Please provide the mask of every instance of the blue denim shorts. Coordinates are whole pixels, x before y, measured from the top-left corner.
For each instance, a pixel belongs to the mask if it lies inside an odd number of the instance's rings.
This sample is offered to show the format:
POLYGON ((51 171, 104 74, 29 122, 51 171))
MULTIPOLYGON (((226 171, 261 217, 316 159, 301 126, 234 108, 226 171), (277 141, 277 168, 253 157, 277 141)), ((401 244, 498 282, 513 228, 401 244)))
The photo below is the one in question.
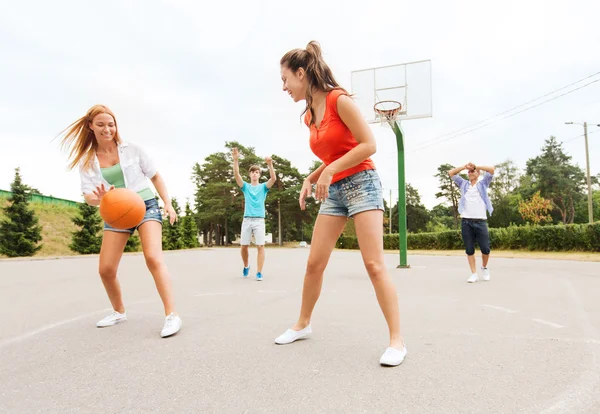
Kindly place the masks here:
POLYGON ((157 200, 153 198, 145 201, 146 208, 146 212, 144 217, 142 221, 135 227, 128 229, 117 229, 112 227, 105 222, 104 225, 104 231, 110 231, 126 233, 133 234, 138 227, 142 224, 148 221, 159 221, 162 225, 162 216, 157 200))
POLYGON ((384 210, 383 200, 382 187, 378 174, 375 170, 364 170, 336 182, 329 187, 329 196, 320 206, 319 214, 327 215, 351 217, 361 212, 372 210, 384 210))

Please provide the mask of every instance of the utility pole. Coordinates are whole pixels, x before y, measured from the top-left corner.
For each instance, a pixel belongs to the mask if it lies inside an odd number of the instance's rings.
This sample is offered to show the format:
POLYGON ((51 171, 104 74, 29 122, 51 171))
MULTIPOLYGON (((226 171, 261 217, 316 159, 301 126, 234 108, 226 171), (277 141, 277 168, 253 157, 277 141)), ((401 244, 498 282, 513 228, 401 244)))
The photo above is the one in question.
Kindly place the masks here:
POLYGON ((589 157, 588 143, 587 122, 584 122, 584 132, 585 142, 586 162, 587 178, 588 200, 588 212, 589 222, 591 225, 594 221, 593 216, 592 190, 591 185, 590 166, 589 157))
MULTIPOLYGON (((583 125, 584 129, 585 148, 586 158, 586 176, 587 180, 588 202, 588 214, 589 222, 591 225, 594 221, 593 216, 593 203, 591 183, 590 166, 589 158, 588 139, 587 126, 587 122, 578 125, 583 125)), ((576 123, 572 122, 565 122, 565 124, 571 125, 576 123)), ((596 125, 600 127, 600 124, 596 125)))

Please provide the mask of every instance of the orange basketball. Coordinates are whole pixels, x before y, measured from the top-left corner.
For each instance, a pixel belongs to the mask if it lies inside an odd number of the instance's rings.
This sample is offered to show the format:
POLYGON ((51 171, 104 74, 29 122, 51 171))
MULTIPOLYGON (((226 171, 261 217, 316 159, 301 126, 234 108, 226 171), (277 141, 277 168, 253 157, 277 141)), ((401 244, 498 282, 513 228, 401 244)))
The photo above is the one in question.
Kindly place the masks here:
POLYGON ((146 212, 146 205, 142 198, 135 192, 129 189, 123 188, 115 188, 104 195, 99 206, 100 214, 104 221, 109 225, 117 229, 127 229, 135 227, 140 224, 144 217, 146 212))

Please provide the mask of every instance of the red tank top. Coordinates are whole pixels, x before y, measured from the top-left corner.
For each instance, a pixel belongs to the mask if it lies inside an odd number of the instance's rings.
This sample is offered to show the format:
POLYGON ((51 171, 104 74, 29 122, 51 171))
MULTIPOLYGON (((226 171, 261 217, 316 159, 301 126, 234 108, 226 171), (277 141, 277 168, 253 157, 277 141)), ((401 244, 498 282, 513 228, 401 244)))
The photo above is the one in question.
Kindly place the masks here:
MULTIPOLYGON (((328 93, 326 100, 326 107, 323 119, 318 129, 315 124, 310 125, 310 111, 305 114, 305 122, 310 130, 310 147, 314 154, 327 165, 333 162, 343 156, 358 144, 348 127, 344 123, 339 116, 337 110, 337 99, 342 95, 349 95, 341 89, 335 89, 328 93)), ((375 169, 375 166, 370 157, 357 165, 344 171, 338 173, 333 176, 332 184, 342 179, 364 170, 375 169)))

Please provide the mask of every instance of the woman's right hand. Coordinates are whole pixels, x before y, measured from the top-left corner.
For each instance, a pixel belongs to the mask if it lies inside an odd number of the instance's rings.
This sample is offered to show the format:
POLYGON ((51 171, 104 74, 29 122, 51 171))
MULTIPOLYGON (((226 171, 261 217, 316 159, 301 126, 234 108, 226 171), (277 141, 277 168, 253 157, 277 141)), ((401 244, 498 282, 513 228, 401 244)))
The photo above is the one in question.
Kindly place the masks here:
POLYGON ((93 191, 93 192, 99 202, 110 190, 116 188, 113 186, 111 186, 107 191, 103 183, 99 186, 97 186, 95 191, 93 191))
POLYGON ((311 197, 312 189, 312 185, 309 180, 305 180, 302 187, 299 198, 299 202, 301 210, 305 210, 306 206, 306 204, 305 200, 307 197, 311 197))

